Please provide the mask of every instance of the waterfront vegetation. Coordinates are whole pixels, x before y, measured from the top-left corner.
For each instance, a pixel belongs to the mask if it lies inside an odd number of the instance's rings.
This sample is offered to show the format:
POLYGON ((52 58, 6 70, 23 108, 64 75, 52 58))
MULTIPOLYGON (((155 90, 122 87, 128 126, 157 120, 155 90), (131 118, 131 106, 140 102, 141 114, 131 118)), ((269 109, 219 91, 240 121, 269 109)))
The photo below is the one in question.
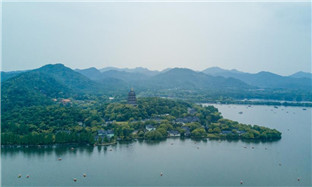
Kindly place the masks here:
POLYGON ((85 144, 105 144, 123 140, 143 139, 148 140, 160 140, 173 136, 177 137, 203 139, 207 138, 212 139, 227 139, 258 140, 269 141, 281 139, 281 133, 277 130, 259 126, 242 124, 228 119, 224 119, 218 109, 212 106, 205 107, 184 101, 153 97, 151 98, 139 98, 136 106, 130 105, 123 102, 110 103, 99 100, 72 100, 68 103, 64 103, 54 100, 54 104, 46 106, 33 106, 13 109, 2 114, 2 130, 1 137, 2 145, 35 145, 58 144, 72 143, 85 144))

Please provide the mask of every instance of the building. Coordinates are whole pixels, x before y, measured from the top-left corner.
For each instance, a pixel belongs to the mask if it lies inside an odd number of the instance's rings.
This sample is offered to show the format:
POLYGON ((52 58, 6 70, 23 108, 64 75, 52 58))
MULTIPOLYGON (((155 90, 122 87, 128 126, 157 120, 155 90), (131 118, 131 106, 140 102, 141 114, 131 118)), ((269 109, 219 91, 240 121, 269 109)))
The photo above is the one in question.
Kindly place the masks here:
POLYGON ((191 135, 190 128, 187 126, 182 126, 181 128, 185 131, 184 134, 184 136, 188 136, 187 137, 191 135))
POLYGON ((100 136, 103 140, 106 136, 106 138, 111 139, 114 135, 114 131, 112 130, 98 130, 97 135, 95 138, 96 140, 97 141, 100 136))
POLYGON ((189 123, 196 122, 200 122, 200 119, 198 117, 194 116, 188 116, 183 118, 178 118, 174 121, 177 123, 189 123))
POLYGON ((65 105, 71 103, 71 100, 69 99, 62 99, 61 102, 64 106, 65 105))
POLYGON ((128 95, 128 104, 130 104, 134 106, 138 105, 137 104, 136 96, 134 91, 132 87, 128 95))
POLYGON ((156 130, 156 128, 152 125, 147 125, 146 128, 146 130, 151 131, 156 130))
POLYGON ((180 137, 180 135, 179 131, 175 130, 169 130, 171 131, 167 131, 169 136, 172 137, 180 137))

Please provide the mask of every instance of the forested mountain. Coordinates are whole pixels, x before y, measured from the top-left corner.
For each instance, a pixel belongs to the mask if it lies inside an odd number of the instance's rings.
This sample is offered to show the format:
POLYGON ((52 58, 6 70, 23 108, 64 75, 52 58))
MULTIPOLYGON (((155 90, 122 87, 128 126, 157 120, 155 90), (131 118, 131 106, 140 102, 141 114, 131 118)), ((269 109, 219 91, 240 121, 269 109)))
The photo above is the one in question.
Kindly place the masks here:
MULTIPOLYGON (((151 84, 156 84, 157 87, 166 88, 179 85, 181 81, 186 84, 180 86, 184 87, 205 89, 214 87, 218 89, 243 87, 247 88, 245 84, 244 86, 236 80, 239 80, 247 84, 251 87, 254 87, 270 89, 292 89, 311 90, 312 86, 312 73, 298 72, 289 76, 282 76, 269 72, 265 72, 263 71, 255 74, 238 71, 234 69, 232 70, 227 70, 217 67, 208 68, 201 72, 196 72, 189 69, 184 69, 184 73, 183 75, 181 68, 169 68, 163 71, 151 71, 145 68, 139 67, 134 69, 109 67, 98 70, 94 67, 85 69, 76 69, 76 73, 70 69, 61 64, 54 65, 47 65, 34 71, 39 71, 44 72, 55 78, 62 83, 72 86, 85 91, 90 89, 90 86, 99 87, 96 83, 87 79, 89 79, 100 82, 103 87, 107 88, 112 86, 116 88, 120 86, 125 86, 130 87, 136 85, 143 89, 156 86, 151 84), (220 77, 229 78, 233 79, 221 79, 220 77), (86 77, 84 78, 78 74, 82 74, 86 77), (203 76, 203 73, 211 76, 203 76), (114 82, 113 86, 110 79, 114 82)), ((13 71, 11 72, 1 72, 2 82, 8 79, 28 71, 13 71)))
POLYGON ((12 77, 14 77, 21 73, 25 72, 27 71, 13 71, 7 72, 1 71, 1 82, 2 82, 12 77))
POLYGON ((57 64, 55 65, 47 65, 35 70, 25 72, 15 76, 3 82, 1 86, 1 94, 2 108, 5 110, 9 110, 15 107, 22 107, 27 106, 40 105, 51 104, 53 98, 64 98, 76 95, 88 93, 97 93, 102 90, 99 84, 90 80, 84 76, 68 68, 61 64, 57 64))
POLYGON ((142 73, 125 71, 114 70, 110 70, 100 73, 100 71, 94 68, 90 68, 83 70, 77 70, 81 73, 91 79, 102 83, 107 81, 104 80, 113 80, 116 84, 113 86, 125 86, 130 87, 134 86, 140 89, 199 89, 203 90, 212 89, 241 89, 252 88, 252 87, 241 81, 231 78, 216 77, 210 76, 200 72, 196 72, 192 70, 183 68, 177 68, 169 69, 166 71, 161 72, 153 76, 147 75, 142 73))
POLYGON ((157 87, 171 89, 180 89, 178 88, 187 89, 193 89, 210 90, 212 89, 216 90, 223 89, 247 89, 252 87, 241 81, 236 79, 210 76, 200 72, 196 72, 192 70, 183 68, 175 68, 165 72, 157 75, 153 77, 149 80, 149 84, 154 85, 152 86, 157 87))
POLYGON ((87 92, 92 93, 99 90, 98 86, 99 86, 96 82, 92 81, 88 78, 77 72, 76 72, 69 68, 64 66, 63 64, 50 64, 42 67, 32 71, 43 73, 50 76, 60 83, 65 85, 69 88, 76 92, 87 92))
POLYGON ((52 102, 52 98, 57 97, 67 97, 73 91, 67 87, 46 74, 36 71, 31 71, 29 72, 23 73, 4 82, 1 86, 1 94, 2 110, 9 110, 16 107, 51 104, 52 102))
POLYGON ((252 98, 270 99, 291 100, 291 101, 312 100, 311 79, 303 78, 284 77, 268 72, 262 72, 255 74, 245 73, 234 70, 229 71, 218 68, 211 68, 202 72, 197 72, 189 69, 181 68, 175 68, 160 72, 153 76, 142 73, 114 70, 110 70, 102 72, 95 68, 91 68, 75 71, 61 64, 50 64, 34 70, 24 72, 12 73, 12 77, 2 82, 1 88, 2 98, 2 108, 8 110, 15 106, 18 107, 47 104, 51 104, 53 98, 86 98, 86 95, 95 96, 116 97, 126 99, 127 91, 133 86, 139 96, 152 96, 173 97, 185 99, 192 99, 192 101, 205 101, 222 97, 237 99, 252 98), (209 76, 207 73, 214 74, 209 76))
POLYGON ((240 72, 236 70, 226 70, 219 68, 209 68, 203 71, 203 72, 207 74, 215 76, 230 77, 241 80, 242 81, 250 85, 255 86, 261 88, 282 89, 296 89, 311 90, 312 86, 311 83, 311 79, 302 76, 299 78, 294 78, 294 76, 282 76, 269 72, 267 72, 263 71, 255 74, 249 73, 240 72))

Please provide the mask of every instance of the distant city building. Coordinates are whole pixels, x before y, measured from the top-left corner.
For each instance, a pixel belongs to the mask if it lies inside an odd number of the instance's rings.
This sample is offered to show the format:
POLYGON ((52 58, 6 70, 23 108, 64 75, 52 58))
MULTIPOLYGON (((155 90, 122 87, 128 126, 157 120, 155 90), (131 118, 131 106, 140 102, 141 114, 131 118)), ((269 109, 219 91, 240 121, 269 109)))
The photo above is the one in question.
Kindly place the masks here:
POLYGON ((136 106, 137 104, 136 96, 134 91, 132 87, 128 95, 128 104, 130 104, 136 106))

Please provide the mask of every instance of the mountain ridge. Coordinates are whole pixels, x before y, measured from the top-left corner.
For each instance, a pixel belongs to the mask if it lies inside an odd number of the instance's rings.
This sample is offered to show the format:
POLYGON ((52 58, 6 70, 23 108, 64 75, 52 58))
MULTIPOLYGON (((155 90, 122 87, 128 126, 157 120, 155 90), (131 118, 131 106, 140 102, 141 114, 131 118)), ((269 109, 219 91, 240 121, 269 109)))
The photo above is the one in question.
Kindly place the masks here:
POLYGON ((52 98, 62 98, 75 97, 88 94, 91 95, 103 95, 107 96, 117 94, 126 93, 131 87, 135 88, 137 92, 143 96, 150 95, 157 96, 161 95, 165 96, 182 97, 192 93, 191 97, 199 97, 203 98, 210 94, 210 96, 214 94, 215 98, 223 95, 226 97, 233 97, 241 99, 246 97, 279 99, 278 98, 290 100, 293 99, 310 99, 312 83, 311 79, 305 78, 296 78, 288 76, 282 76, 269 72, 262 71, 255 74, 241 72, 237 70, 224 70, 220 68, 214 67, 214 75, 207 74, 207 71, 203 72, 196 71, 186 68, 171 68, 152 76, 136 72, 129 72, 114 70, 102 72, 93 67, 80 70, 79 69, 73 70, 61 64, 48 64, 37 69, 21 72, 14 76, 2 81, 1 88, 2 97, 1 98, 4 109, 9 109, 15 106, 29 106, 32 104, 51 104, 52 98))
POLYGON ((294 78, 290 76, 283 76, 266 71, 261 71, 257 73, 253 74, 251 73, 239 72, 241 71, 236 72, 230 71, 232 70, 216 69, 219 71, 212 71, 215 69, 210 69, 210 71, 209 68, 204 71, 207 74, 213 75, 215 76, 230 77, 238 79, 250 85, 256 86, 262 88, 283 89, 287 88, 290 89, 310 89, 312 86, 311 81, 312 79, 304 78, 294 78))

